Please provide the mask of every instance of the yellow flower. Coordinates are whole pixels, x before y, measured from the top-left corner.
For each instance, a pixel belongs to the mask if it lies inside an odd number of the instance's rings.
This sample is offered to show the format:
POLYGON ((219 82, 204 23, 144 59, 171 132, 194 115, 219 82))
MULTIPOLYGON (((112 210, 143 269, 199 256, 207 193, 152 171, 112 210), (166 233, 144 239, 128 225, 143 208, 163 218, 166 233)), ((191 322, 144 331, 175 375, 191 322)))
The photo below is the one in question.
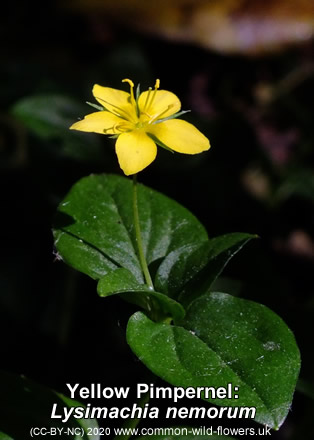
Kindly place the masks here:
POLYGON ((134 174, 144 169, 155 159, 157 152, 156 144, 180 153, 195 154, 205 151, 210 148, 209 140, 191 124, 183 120, 176 118, 186 112, 180 112, 181 104, 177 96, 171 92, 159 89, 160 82, 157 78, 154 90, 150 88, 141 94, 138 88, 134 97, 134 83, 128 79, 124 79, 130 86, 130 93, 116 89, 94 85, 93 94, 97 101, 101 104, 100 111, 87 115, 84 119, 73 124, 70 129, 116 136, 116 152, 120 166, 126 175, 134 174))

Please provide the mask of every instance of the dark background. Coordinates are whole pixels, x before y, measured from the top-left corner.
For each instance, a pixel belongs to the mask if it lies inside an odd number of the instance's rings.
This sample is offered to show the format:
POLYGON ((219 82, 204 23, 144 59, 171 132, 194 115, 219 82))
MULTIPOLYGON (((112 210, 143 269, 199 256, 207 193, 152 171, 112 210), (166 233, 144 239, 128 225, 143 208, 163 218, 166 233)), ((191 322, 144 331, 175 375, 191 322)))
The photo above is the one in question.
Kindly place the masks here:
MULTIPOLYGON (((230 264, 224 274, 223 282, 228 292, 265 304, 281 316, 295 334, 303 359, 301 375, 303 387, 309 394, 313 383, 313 348, 314 282, 313 272, 314 252, 314 204, 313 43, 309 40, 297 46, 282 47, 274 53, 270 48, 255 56, 240 50, 236 53, 219 52, 187 42, 172 41, 138 31, 133 27, 90 8, 75 10, 51 2, 38 9, 11 1, 7 14, 1 16, 0 119, 1 217, 0 318, 2 369, 23 375, 65 393, 65 382, 87 384, 100 382, 107 386, 132 385, 150 379, 147 370, 134 356, 125 341, 125 328, 128 318, 136 308, 116 298, 104 299, 97 296, 95 283, 56 260, 51 230, 57 205, 77 179, 91 173, 110 172, 122 174, 115 157, 113 141, 101 136, 68 132, 69 125, 91 111, 84 101, 93 101, 91 91, 94 83, 123 89, 121 79, 129 78, 147 88, 160 78, 162 88, 173 91, 180 97, 183 109, 193 110, 186 117, 210 138, 212 147, 209 152, 195 157, 173 156, 160 148, 156 161, 140 175, 140 181, 174 198, 191 210, 205 224, 210 236, 239 231, 258 234, 260 238, 242 251, 230 264)), ((313 434, 313 399, 297 390, 289 418, 274 438, 282 439, 311 438, 313 434)))

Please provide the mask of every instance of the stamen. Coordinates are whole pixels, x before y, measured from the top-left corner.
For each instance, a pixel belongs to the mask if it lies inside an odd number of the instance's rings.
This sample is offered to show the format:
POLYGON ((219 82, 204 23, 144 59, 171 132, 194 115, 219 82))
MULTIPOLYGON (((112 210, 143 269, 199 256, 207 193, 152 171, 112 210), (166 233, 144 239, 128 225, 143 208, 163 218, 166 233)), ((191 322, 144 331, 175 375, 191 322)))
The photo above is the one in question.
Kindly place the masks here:
POLYGON ((153 93, 150 101, 148 105, 147 103, 148 109, 151 105, 152 106, 154 100, 158 89, 159 89, 160 85, 160 80, 158 79, 156 79, 154 90, 154 92, 153 93))
POLYGON ((117 124, 113 125, 113 126, 106 129, 105 127, 103 130, 103 131, 105 134, 109 131, 112 130, 114 133, 115 125, 117 124))
POLYGON ((126 124, 117 123, 113 125, 113 126, 103 130, 105 134, 111 130, 114 134, 118 132, 122 133, 126 131, 127 130, 123 129, 123 125, 124 126, 128 127, 127 126, 126 124))
POLYGON ((147 116, 150 120, 152 116, 146 112, 144 111, 141 112, 141 113, 146 116, 147 116))
POLYGON ((147 105, 152 89, 153 88, 149 87, 148 91, 144 105, 143 110, 142 112, 144 113, 146 109, 147 105))
POLYGON ((97 97, 95 96, 96 99, 104 102, 104 103, 109 105, 116 109, 121 113, 119 113, 116 111, 109 110, 109 111, 117 116, 121 117, 125 119, 130 120, 130 115, 125 111, 119 107, 99 97, 97 97))
POLYGON ((153 88, 149 87, 148 91, 144 105, 142 112, 142 113, 147 115, 147 113, 145 113, 147 107, 149 107, 152 103, 155 97, 156 93, 160 86, 160 80, 158 79, 157 78, 155 83, 154 90, 152 97, 151 101, 150 99, 151 94, 153 88), (150 100, 150 103, 149 101, 150 100))
POLYGON ((134 95, 134 83, 129 79, 123 79, 122 82, 125 83, 125 82, 129 84, 130 86, 130 91, 131 101, 132 105, 136 107, 136 103, 134 95))
POLYGON ((126 131, 125 126, 125 124, 123 129, 123 124, 118 124, 115 126, 115 130, 120 131, 118 132, 122 133, 126 131))
POLYGON ((153 116, 149 122, 149 124, 152 124, 153 123, 163 115, 169 110, 173 107, 174 107, 174 104, 169 104, 171 105, 168 105, 166 109, 158 114, 153 116))

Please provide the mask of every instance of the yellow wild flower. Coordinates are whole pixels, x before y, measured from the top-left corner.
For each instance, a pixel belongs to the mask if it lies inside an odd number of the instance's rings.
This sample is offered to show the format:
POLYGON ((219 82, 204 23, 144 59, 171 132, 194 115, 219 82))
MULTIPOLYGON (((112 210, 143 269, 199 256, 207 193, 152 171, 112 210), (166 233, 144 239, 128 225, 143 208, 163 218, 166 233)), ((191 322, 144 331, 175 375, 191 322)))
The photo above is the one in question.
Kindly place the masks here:
POLYGON ((135 97, 133 81, 124 79, 130 86, 130 93, 96 84, 93 88, 93 95, 102 107, 94 106, 101 111, 89 114, 82 120, 73 124, 69 129, 104 134, 117 138, 115 147, 120 167, 126 175, 135 174, 147 167, 156 158, 157 150, 156 143, 170 150, 186 154, 197 154, 210 149, 209 140, 197 129, 191 124, 183 120, 176 118, 186 112, 180 112, 181 104, 177 96, 171 92, 159 89, 160 81, 156 80, 155 87, 141 93, 138 86, 135 97))

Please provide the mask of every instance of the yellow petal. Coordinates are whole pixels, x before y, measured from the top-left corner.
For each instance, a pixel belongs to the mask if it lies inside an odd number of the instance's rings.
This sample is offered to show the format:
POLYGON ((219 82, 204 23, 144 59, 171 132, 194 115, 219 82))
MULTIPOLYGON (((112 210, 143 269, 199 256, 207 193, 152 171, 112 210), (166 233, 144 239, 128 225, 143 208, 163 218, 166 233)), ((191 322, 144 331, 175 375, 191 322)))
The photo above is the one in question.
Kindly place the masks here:
POLYGON ((141 130, 136 130, 131 132, 121 134, 118 138, 116 144, 116 152, 118 157, 119 165, 126 175, 131 175, 137 173, 147 167, 155 159, 157 152, 156 144, 141 130))
POLYGON ((131 98, 130 93, 123 91, 107 87, 103 87, 96 84, 93 88, 93 94, 96 100, 104 107, 109 111, 125 119, 132 121, 137 121, 136 110, 135 106, 131 102, 131 98))
POLYGON ((149 115, 149 119, 154 118, 158 119, 159 117, 164 118, 173 115, 181 109, 181 103, 179 99, 176 95, 171 92, 163 90, 149 90, 151 91, 146 91, 141 94, 138 101, 138 104, 140 112, 149 115))
POLYGON ((163 143, 171 149, 177 152, 188 154, 197 154, 207 150, 211 147, 208 139, 195 127, 191 124, 183 120, 177 119, 172 119, 156 124, 150 125, 147 131, 155 136, 163 143))
POLYGON ((99 111, 88 115, 82 120, 75 123, 70 127, 70 129, 88 132, 91 132, 103 134, 119 134, 124 131, 128 130, 132 128, 132 124, 117 116, 109 112, 105 111, 99 111))

